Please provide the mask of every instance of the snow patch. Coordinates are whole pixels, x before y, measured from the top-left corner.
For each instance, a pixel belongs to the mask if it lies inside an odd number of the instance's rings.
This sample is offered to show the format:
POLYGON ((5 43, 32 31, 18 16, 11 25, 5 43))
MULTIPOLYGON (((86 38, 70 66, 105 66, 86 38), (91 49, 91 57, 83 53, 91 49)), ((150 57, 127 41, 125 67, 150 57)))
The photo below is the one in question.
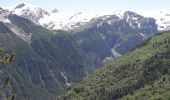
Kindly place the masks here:
POLYGON ((138 28, 141 29, 142 28, 141 23, 138 23, 138 28))
POLYGON ((63 77, 65 80, 67 86, 72 86, 70 85, 72 84, 68 83, 68 79, 64 74, 63 72, 60 72, 63 77))
POLYGON ((123 10, 117 10, 113 12, 113 15, 115 15, 122 19, 123 19, 123 18, 125 11, 123 10))
POLYGON ((136 17, 131 18, 134 20, 135 20, 139 19, 136 17))
POLYGON ((113 57, 111 56, 107 57, 101 62, 105 63, 109 61, 112 61, 113 59, 113 57))
POLYGON ((56 13, 51 13, 50 15, 46 15, 42 18, 39 21, 40 24, 46 26, 48 27, 46 28, 53 29, 57 30, 60 29, 68 30, 73 29, 85 24, 85 23, 90 22, 93 18, 97 17, 97 15, 89 13, 84 13, 80 12, 73 14, 75 13, 69 12, 71 13, 65 12, 60 12, 56 13))
POLYGON ((5 23, 11 23, 11 22, 7 17, 9 13, 3 13, 1 14, 0 15, 0 21, 4 22, 5 23))
POLYGON ((146 17, 151 17, 155 19, 156 19, 156 24, 158 25, 158 29, 159 31, 168 30, 168 27, 170 27, 170 16, 168 15, 170 15, 169 11, 161 11, 158 10, 154 11, 141 11, 140 13, 142 14, 146 17))
POLYGON ((114 23, 115 22, 113 18, 111 21, 110 19, 107 23, 110 25, 114 23))
POLYGON ((142 36, 144 37, 146 36, 142 33, 138 33, 142 36))
POLYGON ((113 48, 111 49, 113 56, 114 54, 114 57, 118 58, 116 57, 120 57, 123 56, 114 49, 116 48, 113 48))
POLYGON ((129 25, 133 28, 135 28, 134 24, 133 26, 132 23, 129 23, 129 25))

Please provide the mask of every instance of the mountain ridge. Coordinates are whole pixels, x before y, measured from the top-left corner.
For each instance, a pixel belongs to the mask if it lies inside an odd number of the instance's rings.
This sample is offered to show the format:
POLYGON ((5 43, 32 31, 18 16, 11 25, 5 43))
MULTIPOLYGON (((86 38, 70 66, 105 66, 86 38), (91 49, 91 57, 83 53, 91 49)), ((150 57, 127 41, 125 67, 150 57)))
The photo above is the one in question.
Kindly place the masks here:
MULTIPOLYGON (((123 18, 125 12, 128 12, 123 10, 112 11, 114 12, 102 13, 103 12, 99 13, 94 12, 93 14, 89 12, 88 13, 86 12, 76 11, 78 12, 65 12, 54 9, 55 10, 56 10, 55 12, 51 11, 48 11, 37 6, 35 6, 31 4, 23 3, 19 3, 19 4, 15 6, 7 10, 9 10, 14 14, 16 14, 20 16, 28 18, 36 23, 41 25, 51 30, 60 30, 60 29, 68 31, 71 30, 75 29, 90 22, 92 20, 98 18, 102 16, 111 15, 115 15, 119 17, 119 18, 123 18), (16 7, 20 5, 24 5, 19 8, 15 10, 16 7), (77 14, 78 13, 80 13, 76 16, 73 16, 77 14), (73 19, 70 19, 71 18, 73 19)), ((159 31, 168 30, 170 25, 169 24, 169 20, 170 18, 167 16, 165 16, 169 14, 163 13, 159 13, 159 17, 157 13, 157 15, 150 15, 143 13, 145 14, 140 13, 142 16, 154 18, 156 21, 157 26, 159 31)))

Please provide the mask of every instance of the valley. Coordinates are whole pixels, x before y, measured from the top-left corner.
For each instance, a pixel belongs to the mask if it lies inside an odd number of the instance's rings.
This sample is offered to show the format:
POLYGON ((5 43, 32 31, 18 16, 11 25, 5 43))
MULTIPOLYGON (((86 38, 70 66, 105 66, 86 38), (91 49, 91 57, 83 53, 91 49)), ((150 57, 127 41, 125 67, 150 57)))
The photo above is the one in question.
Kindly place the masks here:
MULTIPOLYGON (((2 48, 8 53, 15 52, 16 57, 12 63, 6 67, 5 71, 10 74, 11 79, 11 83, 8 90, 5 91, 6 94, 11 93, 16 93, 16 100, 50 100, 54 99, 61 100, 106 100, 125 99, 125 100, 137 98, 142 99, 141 95, 146 95, 145 90, 149 93, 156 88, 163 92, 167 90, 168 92, 168 88, 159 89, 160 82, 164 82, 163 86, 169 85, 168 81, 169 75, 168 71, 169 63, 169 31, 167 31, 169 28, 169 18, 167 14, 156 18, 152 17, 145 17, 145 16, 132 11, 119 11, 115 12, 94 14, 82 12, 60 12, 60 10, 54 9, 51 11, 44 9, 28 3, 20 3, 14 6, 5 8, 0 8, 0 48, 2 48), (149 90, 145 89, 152 88, 149 90)), ((169 92, 159 94, 163 96, 168 94, 169 92)), ((157 94, 150 94, 150 99, 157 94)))

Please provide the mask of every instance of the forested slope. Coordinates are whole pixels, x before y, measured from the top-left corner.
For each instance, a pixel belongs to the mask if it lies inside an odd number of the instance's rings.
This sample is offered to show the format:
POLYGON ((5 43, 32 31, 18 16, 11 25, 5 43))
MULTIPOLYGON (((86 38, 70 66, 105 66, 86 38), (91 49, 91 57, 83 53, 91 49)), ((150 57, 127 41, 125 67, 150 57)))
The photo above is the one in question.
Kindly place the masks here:
POLYGON ((96 100, 101 100, 130 99, 136 99, 137 97, 137 100, 142 99, 146 99, 157 98, 154 96, 160 97, 169 98, 169 92, 170 92, 169 88, 170 80, 169 81, 170 73, 170 32, 166 32, 155 36, 147 40, 142 44, 140 45, 135 49, 128 53, 124 56, 104 66, 93 74, 89 75, 80 82, 68 88, 65 94, 62 95, 57 97, 57 99, 62 100, 96 100))

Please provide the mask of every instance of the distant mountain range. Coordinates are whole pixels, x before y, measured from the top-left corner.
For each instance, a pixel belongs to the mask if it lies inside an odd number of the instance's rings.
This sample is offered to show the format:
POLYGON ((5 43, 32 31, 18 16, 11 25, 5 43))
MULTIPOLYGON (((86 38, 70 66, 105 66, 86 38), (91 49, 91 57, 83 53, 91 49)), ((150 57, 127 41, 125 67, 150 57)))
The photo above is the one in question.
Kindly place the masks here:
MULTIPOLYGON (((119 17, 119 18, 123 18, 124 14, 127 11, 118 10, 120 11, 114 11, 113 9, 113 12, 107 13, 102 12, 98 13, 76 12, 62 12, 56 9, 49 11, 46 10, 34 5, 26 3, 21 3, 17 5, 9 8, 7 8, 11 13, 16 14, 18 15, 29 19, 36 23, 48 28, 48 29, 57 30, 61 29, 62 30, 71 30, 77 28, 90 22, 93 20, 103 16, 109 15, 107 16, 115 15, 119 17)), ((161 12, 155 13, 157 14, 150 15, 149 16, 155 19, 158 27, 158 30, 162 31, 163 30, 168 30, 170 26, 170 14, 166 13, 159 11, 161 12)), ((144 15, 142 16, 147 16, 149 15, 144 15)), ((135 20, 135 17, 134 18, 135 20)))

